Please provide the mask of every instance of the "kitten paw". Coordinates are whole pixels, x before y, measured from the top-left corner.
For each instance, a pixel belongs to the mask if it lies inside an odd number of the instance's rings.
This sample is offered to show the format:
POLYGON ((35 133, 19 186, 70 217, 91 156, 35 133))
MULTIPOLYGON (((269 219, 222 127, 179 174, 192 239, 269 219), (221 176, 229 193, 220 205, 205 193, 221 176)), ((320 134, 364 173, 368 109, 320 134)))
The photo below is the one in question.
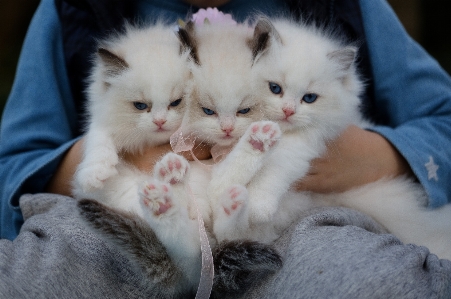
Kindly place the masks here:
POLYGON ((182 182, 189 169, 189 162, 183 157, 179 155, 172 153, 168 153, 159 161, 155 167, 155 174, 157 178, 167 183, 174 184, 182 182))
POLYGON ((89 192, 94 190, 103 188, 105 181, 111 177, 117 175, 118 172, 115 166, 118 163, 108 163, 105 161, 98 161, 100 162, 90 164, 90 165, 85 167, 82 164, 79 169, 76 173, 76 179, 78 183, 84 192, 89 192))
POLYGON ((269 121, 262 121, 251 124, 250 128, 250 132, 248 141, 252 147, 254 149, 261 152, 265 152, 272 147, 277 143, 281 136, 281 131, 279 126, 277 123, 269 121))
POLYGON ((153 216, 168 215, 172 214, 174 210, 174 203, 172 199, 171 186, 164 183, 157 181, 152 181, 144 184, 140 189, 139 194, 140 204, 144 210, 150 212, 153 216))
POLYGON ((225 214, 230 217, 232 214, 236 214, 242 209, 243 205, 247 202, 248 198, 248 192, 245 186, 239 185, 235 185, 226 190, 224 194, 221 199, 221 205, 225 214))

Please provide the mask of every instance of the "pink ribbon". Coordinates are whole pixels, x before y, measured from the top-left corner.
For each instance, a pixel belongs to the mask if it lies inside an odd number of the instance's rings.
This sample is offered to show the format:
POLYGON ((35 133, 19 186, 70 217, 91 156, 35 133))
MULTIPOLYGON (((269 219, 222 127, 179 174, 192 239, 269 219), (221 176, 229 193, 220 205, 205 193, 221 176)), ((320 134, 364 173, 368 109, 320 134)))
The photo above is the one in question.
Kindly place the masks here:
MULTIPOLYGON (((206 231, 203 219, 198 207, 196 199, 191 189, 188 184, 188 190, 196 209, 198 222, 202 259, 202 266, 200 279, 195 299, 208 299, 210 296, 213 284, 214 272, 213 256, 206 231)), ((184 137, 181 129, 179 129, 170 136, 170 143, 173 150, 176 154, 183 151, 190 151, 194 159, 206 167, 209 165, 201 163, 195 156, 192 150, 195 143, 195 138, 191 135, 184 137)))

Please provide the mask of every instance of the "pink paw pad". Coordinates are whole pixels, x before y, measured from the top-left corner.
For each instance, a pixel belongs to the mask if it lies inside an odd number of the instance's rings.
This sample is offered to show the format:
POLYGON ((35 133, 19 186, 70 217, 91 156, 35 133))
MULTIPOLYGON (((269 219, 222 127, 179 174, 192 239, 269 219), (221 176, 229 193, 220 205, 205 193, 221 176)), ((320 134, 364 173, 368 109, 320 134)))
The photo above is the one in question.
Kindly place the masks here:
POLYGON ((171 184, 175 184, 182 181, 189 168, 188 162, 181 156, 177 155, 173 153, 169 153, 157 164, 156 168, 156 172, 160 178, 162 180, 171 184))
POLYGON ((247 190, 244 186, 234 186, 229 189, 226 193, 226 195, 223 201, 223 209, 226 215, 230 216, 230 215, 236 211, 243 205, 246 200, 248 195, 247 190))
POLYGON ((163 183, 161 184, 153 183, 149 183, 144 186, 141 191, 140 194, 141 201, 144 206, 156 216, 164 214, 173 207, 173 204, 171 196, 169 187, 163 183))
POLYGON ((281 132, 279 126, 275 123, 266 121, 262 121, 252 125, 250 137, 249 142, 255 150, 263 152, 274 146, 277 142, 281 136, 281 132))

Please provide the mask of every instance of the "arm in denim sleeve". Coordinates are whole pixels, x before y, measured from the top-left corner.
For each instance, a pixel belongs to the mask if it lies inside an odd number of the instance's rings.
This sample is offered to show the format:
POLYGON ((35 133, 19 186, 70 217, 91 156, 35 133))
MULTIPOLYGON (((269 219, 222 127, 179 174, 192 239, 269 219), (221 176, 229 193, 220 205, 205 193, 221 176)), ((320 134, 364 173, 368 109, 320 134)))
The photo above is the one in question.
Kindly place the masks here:
POLYGON ((438 207, 451 201, 451 81, 449 76, 430 55, 408 36, 394 13, 385 0, 360 0, 365 32, 368 44, 374 79, 376 102, 377 110, 388 117, 388 122, 384 124, 377 124, 372 130, 380 134, 393 144, 408 162, 417 177, 426 190, 430 198, 429 207, 438 207))
POLYGON ((26 36, 19 62, 14 84, 2 117, 0 141, 0 201, 1 205, 0 224, 0 237, 12 239, 16 236, 22 222, 22 218, 18 204, 18 197, 25 193, 32 193, 43 192, 46 184, 56 168, 62 156, 71 146, 75 141, 76 112, 70 91, 64 60, 61 27, 55 5, 54 0, 42 0, 33 18, 26 36))

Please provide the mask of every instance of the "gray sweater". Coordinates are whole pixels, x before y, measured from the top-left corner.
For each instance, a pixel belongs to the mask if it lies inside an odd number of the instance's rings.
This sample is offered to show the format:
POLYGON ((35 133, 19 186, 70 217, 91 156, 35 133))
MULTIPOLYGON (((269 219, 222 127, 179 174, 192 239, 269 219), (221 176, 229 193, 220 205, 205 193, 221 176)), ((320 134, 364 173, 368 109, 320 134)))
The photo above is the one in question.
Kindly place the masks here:
MULTIPOLYGON (((275 245, 282 254, 284 265, 281 270, 252 287, 242 298, 451 298, 451 262, 439 259, 425 248, 412 245, 404 245, 392 235, 382 233, 383 229, 363 214, 344 208, 329 208, 309 211, 302 220, 291 228, 275 245)), ((80 216, 73 198, 47 194, 23 195, 19 202, 26 221, 15 241, 0 240, 0 298, 155 298, 152 293, 151 283, 131 259, 87 226, 80 216)))

